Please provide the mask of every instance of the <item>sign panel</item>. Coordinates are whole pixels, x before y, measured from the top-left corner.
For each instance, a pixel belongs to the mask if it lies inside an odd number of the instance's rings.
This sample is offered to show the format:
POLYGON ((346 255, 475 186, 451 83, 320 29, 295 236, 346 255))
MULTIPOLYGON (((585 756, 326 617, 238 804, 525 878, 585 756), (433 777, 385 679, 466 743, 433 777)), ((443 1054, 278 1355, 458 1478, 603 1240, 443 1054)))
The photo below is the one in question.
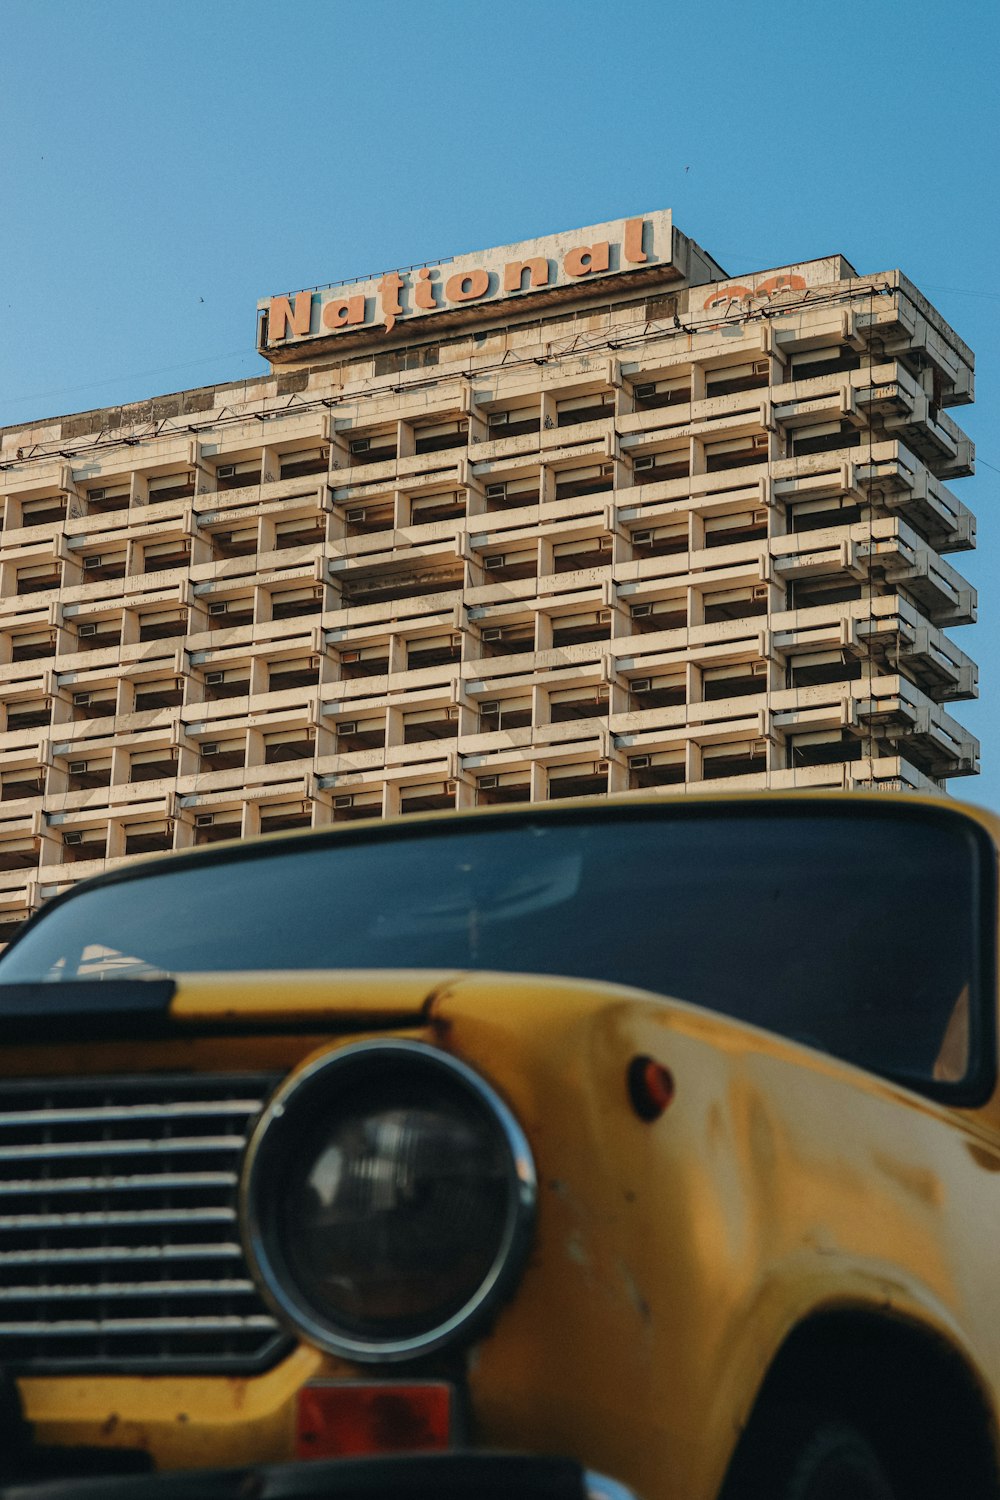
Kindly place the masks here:
POLYGON ((529 298, 538 294, 672 265, 673 232, 671 211, 667 210, 635 218, 614 221, 549 237, 499 247, 452 260, 403 271, 390 271, 370 280, 266 298, 257 305, 263 317, 259 345, 262 353, 340 334, 390 334, 400 324, 483 304, 529 298))

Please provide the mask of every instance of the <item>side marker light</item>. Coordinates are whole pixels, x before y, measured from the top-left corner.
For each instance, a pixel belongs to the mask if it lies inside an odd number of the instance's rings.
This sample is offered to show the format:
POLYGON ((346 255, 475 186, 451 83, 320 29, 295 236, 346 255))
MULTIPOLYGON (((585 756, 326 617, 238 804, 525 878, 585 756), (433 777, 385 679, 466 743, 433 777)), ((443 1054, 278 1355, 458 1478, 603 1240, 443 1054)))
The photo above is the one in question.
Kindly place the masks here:
POLYGON ((641 1120, 651 1122, 662 1116, 675 1096, 675 1082, 670 1070, 649 1056, 641 1055, 634 1058, 628 1066, 626 1078, 628 1094, 633 1108, 641 1120))

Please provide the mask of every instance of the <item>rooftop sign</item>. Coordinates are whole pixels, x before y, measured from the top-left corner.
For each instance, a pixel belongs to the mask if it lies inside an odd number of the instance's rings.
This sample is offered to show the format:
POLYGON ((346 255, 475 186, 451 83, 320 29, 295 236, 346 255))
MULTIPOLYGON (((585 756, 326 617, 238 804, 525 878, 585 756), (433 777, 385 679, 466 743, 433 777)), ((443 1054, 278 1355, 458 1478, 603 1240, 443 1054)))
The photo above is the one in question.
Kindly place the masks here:
POLYGON ((674 267, 674 236, 671 212, 667 210, 492 249, 407 271, 389 271, 375 279, 268 298, 259 303, 259 349, 272 357, 290 357, 283 352, 319 339, 355 342, 358 334, 387 336, 404 323, 520 299, 547 300, 562 289, 654 271, 678 278, 684 271, 674 267))

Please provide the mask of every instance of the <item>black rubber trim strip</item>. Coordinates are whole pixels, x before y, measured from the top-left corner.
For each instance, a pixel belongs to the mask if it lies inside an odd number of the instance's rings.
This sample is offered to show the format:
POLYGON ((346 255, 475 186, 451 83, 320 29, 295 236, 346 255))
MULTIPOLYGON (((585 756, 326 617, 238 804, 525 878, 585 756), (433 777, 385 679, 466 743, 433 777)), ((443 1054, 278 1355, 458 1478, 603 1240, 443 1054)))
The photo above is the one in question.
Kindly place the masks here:
POLYGON ((0 1500, 245 1500, 252 1496, 254 1500, 514 1500, 586 1500, 584 1473, 579 1463, 563 1458, 506 1454, 456 1452, 357 1459, 323 1460, 235 1469, 210 1470, 141 1476, 94 1478, 7 1486, 0 1489, 0 1500))
POLYGON ((87 1040, 106 1037, 171 1035, 177 1032, 168 1011, 177 986, 173 978, 142 980, 85 980, 0 984, 0 1041, 15 1042, 34 1040, 87 1040))

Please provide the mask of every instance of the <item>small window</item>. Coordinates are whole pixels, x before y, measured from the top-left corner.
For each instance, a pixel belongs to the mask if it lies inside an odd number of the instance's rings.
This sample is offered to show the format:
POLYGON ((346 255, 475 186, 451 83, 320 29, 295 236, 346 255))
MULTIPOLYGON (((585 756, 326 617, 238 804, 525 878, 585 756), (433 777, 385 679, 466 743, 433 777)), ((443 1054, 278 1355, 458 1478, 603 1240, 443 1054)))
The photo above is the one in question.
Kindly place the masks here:
POLYGON ((689 403, 691 398, 690 376, 686 374, 666 379, 651 381, 637 375, 633 386, 636 410, 641 411, 650 410, 675 405, 684 405, 689 403))
POLYGON ((799 456, 851 448, 859 446, 861 441, 861 430, 849 422, 842 421, 798 428, 792 433, 792 456, 799 456))
POLYGON ((532 721, 532 708, 530 695, 496 700, 487 700, 480 703, 479 712, 479 733, 507 732, 523 728, 530 728, 532 721))
POLYGON ((789 607, 793 609, 803 609, 827 606, 861 599, 864 587, 860 581, 841 576, 833 578, 817 578, 792 582, 789 592, 790 599, 789 607))
POLYGON ((687 700, 686 683, 684 674, 667 674, 633 679, 630 685, 630 708, 641 711, 685 705, 687 700))
POLYGON ((766 692, 768 683, 766 661, 755 662, 704 669, 702 673, 702 697, 704 701, 717 701, 737 697, 757 696, 766 692))
POLYGON ((418 638, 407 642, 407 670, 414 670, 458 663, 461 658, 461 637, 457 634, 442 635, 418 638))
POLYGON ((561 690, 549 694, 549 718, 551 723, 556 723, 607 717, 609 710, 609 693, 606 687, 561 690))
POLYGON ((706 396, 710 398, 741 392, 767 386, 769 382, 770 363, 767 357, 706 372, 706 396))
POLYGON ((311 803, 296 802, 289 804, 279 804, 261 808, 260 817, 260 832, 265 833, 310 828, 312 820, 311 803))
POLYGON ((281 456, 279 473, 282 480, 309 476, 326 473, 328 468, 328 449, 323 447, 287 453, 281 456))
POLYGON ((802 687, 860 680, 863 668, 861 660, 850 656, 839 649, 825 652, 809 653, 791 658, 788 669, 789 687, 802 687))
POLYGON ((477 779, 476 800, 478 806, 503 805, 530 801, 530 777, 525 771, 484 775, 477 779))
POLYGON ((816 733, 790 736, 788 744, 790 768, 855 761, 863 757, 863 744, 860 738, 842 732, 838 734, 816 733))
POLYGON ((719 779, 761 773, 767 770, 766 743, 761 741, 749 741, 706 747, 703 752, 703 762, 702 775, 705 780, 719 779))
POLYGON ((11 636, 11 662, 17 662, 50 658, 56 654, 56 640, 54 634, 48 630, 30 632, 24 632, 11 636))
POLYGON ((183 702, 183 684, 175 679, 164 679, 151 682, 141 682, 135 684, 135 710, 141 712, 180 706, 183 702))
POLYGON ((563 400, 557 402, 557 427, 563 427, 603 420, 613 416, 615 409, 614 393, 609 391, 563 400))
POLYGON ((465 516, 466 506, 464 491, 450 491, 442 493, 415 498, 411 502, 411 524, 415 526, 446 521, 465 516))
POLYGON ((249 695, 250 683, 249 669, 245 667, 222 671, 207 669, 205 675, 206 689, 205 696, 208 701, 216 701, 249 695))
POLYGON ((706 624, 758 616, 767 614, 769 591, 766 584, 752 587, 706 594, 704 600, 704 620, 706 624))
POLYGON ((559 573, 606 566, 611 562, 612 552, 612 545, 610 536, 603 535, 598 537, 594 537, 555 544, 553 548, 553 565, 555 573, 559 573))
POLYGON ((6 726, 7 731, 22 730, 46 726, 51 722, 51 704, 47 697, 10 703, 7 705, 6 726))
POLYGON ((683 784, 686 778, 684 749, 658 753, 636 754, 629 756, 629 789, 640 789, 683 784))
POLYGON ((581 468, 560 470, 555 477, 555 499, 560 500, 611 491, 614 483, 612 463, 605 463, 581 468))
POLYGON ((129 783, 145 782, 175 777, 177 772, 177 757, 175 751, 160 751, 134 753, 130 758, 129 783))
POLYGON ((336 728, 336 750, 338 754, 361 752, 374 749, 383 749, 385 742, 386 726, 384 716, 375 716, 341 721, 336 728))
POLYGON ((459 711, 457 707, 451 707, 411 712, 403 714, 403 734, 404 744, 414 744, 455 738, 458 734, 459 720, 459 711))
POLYGON ((402 788, 400 796, 400 813, 405 814, 448 810, 455 806, 455 783, 442 782, 419 785, 414 785, 402 788))
POLYGON ((861 355, 848 345, 834 345, 792 355, 790 374, 789 378, 793 381, 805 380, 855 370, 861 368, 861 355))
POLYGON ((572 615, 559 616, 553 620, 552 641, 554 648, 586 643, 605 641, 611 639, 611 611, 598 611, 572 615))
POLYGON ((607 791, 608 767, 606 761, 550 768, 548 775, 548 792, 550 801, 573 797, 604 795, 607 791))
MULTIPOLYGON (((268 673, 268 691, 274 692, 297 688, 312 687, 318 685, 319 675, 319 657, 302 657, 269 664, 268 673)), ((248 691, 249 687, 248 681, 243 691, 248 691)))
POLYGON ((285 590, 271 594, 271 609, 272 619, 276 621, 313 615, 321 613, 323 605, 322 586, 315 585, 305 589, 285 590))
POLYGON ((315 747, 315 738, 312 730, 301 729, 264 735, 264 764, 270 764, 313 759, 315 747))
POLYGON ((461 420, 415 428, 414 433, 414 450, 417 455, 446 450, 465 446, 467 442, 468 427, 467 420, 461 420))

